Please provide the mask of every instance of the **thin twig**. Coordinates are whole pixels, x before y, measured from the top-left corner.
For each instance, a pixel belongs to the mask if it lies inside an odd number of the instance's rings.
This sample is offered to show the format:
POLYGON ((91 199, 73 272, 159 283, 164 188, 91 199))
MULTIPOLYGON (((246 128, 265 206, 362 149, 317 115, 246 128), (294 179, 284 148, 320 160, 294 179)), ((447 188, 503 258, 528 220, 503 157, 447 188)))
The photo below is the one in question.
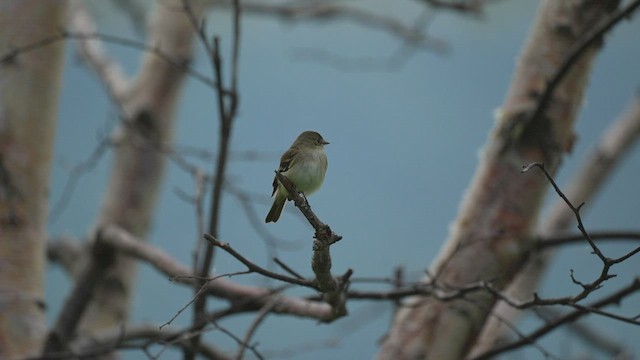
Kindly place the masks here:
POLYGON ((603 265, 600 276, 592 282, 588 284, 581 283, 572 278, 574 282, 582 287, 583 289, 581 293, 573 297, 575 302, 585 298, 592 292, 600 288, 603 282, 615 276, 609 274, 610 267, 619 262, 617 259, 611 259, 605 256, 589 235, 584 226, 580 214, 580 209, 584 204, 584 203, 576 207, 572 204, 563 192, 559 188, 555 181, 547 171, 542 163, 533 163, 526 166, 524 166, 522 172, 526 172, 535 167, 541 170, 556 192, 565 202, 574 214, 578 224, 578 228, 591 247, 594 254, 599 258, 603 265))
MULTIPOLYGON (((133 257, 147 263, 161 273, 180 284, 194 287, 201 278, 194 274, 189 267, 178 262, 166 252, 146 242, 141 241, 126 231, 115 226, 108 226, 103 230, 104 241, 115 248, 124 255, 133 257)), ((273 289, 269 288, 248 286, 230 282, 222 278, 207 284, 207 295, 227 300, 236 304, 243 304, 242 311, 246 312, 259 311, 274 293, 282 290, 278 288, 273 289)), ((276 309, 279 314, 289 314, 323 321, 330 317, 330 307, 323 303, 296 297, 281 296, 281 305, 276 309)))
MULTIPOLYGON (((588 309, 579 309, 555 319, 517 341, 511 343, 496 347, 475 357, 470 360, 481 360, 494 358, 498 355, 503 353, 529 344, 550 332, 558 328, 562 325, 576 320, 581 317, 590 313, 588 309)), ((608 305, 618 303, 624 298, 640 289, 640 278, 636 277, 631 284, 600 300, 587 307, 593 309, 598 309, 608 305)))
POLYGON ((188 340, 194 333, 188 330, 159 330, 157 325, 139 325, 109 330, 102 333, 90 336, 82 336, 72 342, 69 350, 61 351, 40 356, 26 358, 21 360, 53 360, 84 359, 96 359, 103 355, 111 354, 116 350, 142 350, 148 353, 151 359, 158 358, 158 355, 152 356, 146 351, 149 346, 156 344, 164 345, 166 347, 174 347, 193 350, 204 358, 212 360, 228 360, 232 359, 220 350, 207 343, 201 343, 197 349, 191 348, 188 340))
POLYGON ((156 46, 150 46, 143 42, 113 35, 95 32, 90 34, 77 33, 63 29, 59 33, 29 44, 15 47, 10 51, 4 54, 0 55, 0 64, 5 65, 15 63, 20 54, 27 53, 60 42, 68 40, 80 40, 85 41, 92 40, 96 40, 144 51, 155 55, 179 70, 183 71, 194 79, 209 87, 214 88, 217 84, 206 76, 196 71, 185 62, 175 60, 172 56, 156 46))
MULTIPOLYGON (((221 204, 222 200, 222 192, 228 160, 228 155, 232 126, 237 107, 237 66, 239 50, 239 36, 240 32, 239 23, 239 10, 236 6, 234 20, 233 50, 232 79, 233 83, 229 93, 223 83, 222 63, 219 46, 219 38, 214 36, 213 43, 209 42, 204 26, 204 21, 197 18, 188 0, 183 0, 182 4, 185 12, 202 44, 207 50, 215 80, 215 86, 219 117, 219 132, 218 155, 213 181, 211 197, 208 232, 214 237, 218 237, 221 204), (228 94, 231 100, 230 110, 227 106, 225 98, 228 94)), ((213 262, 214 252, 214 247, 210 242, 206 244, 204 257, 201 262, 194 264, 201 279, 207 277, 213 262)), ((206 302, 206 298, 200 297, 196 299, 194 310, 194 325, 204 316, 206 302)), ((196 335, 192 340, 192 345, 197 348, 200 337, 196 335)), ((185 359, 193 359, 193 354, 186 354, 185 359)), ((203 286, 204 282, 200 282, 199 286, 203 286)))
POLYGON ((290 277, 273 272, 263 268, 257 265, 240 254, 227 243, 222 243, 210 234, 204 234, 204 238, 213 246, 220 248, 235 258, 247 267, 251 271, 270 278, 293 284, 311 288, 318 290, 317 286, 315 286, 313 281, 291 277, 290 277))
POLYGON ((633 13, 640 5, 640 0, 634 0, 625 7, 617 11, 608 17, 581 37, 555 73, 553 77, 548 81, 547 86, 543 94, 541 95, 536 108, 532 114, 530 119, 536 119, 543 115, 552 98, 554 92, 564 78, 570 71, 575 63, 579 60, 586 51, 599 41, 609 31, 617 24, 623 20, 630 19, 633 13))
POLYGON ((69 172, 61 194, 51 208, 49 222, 50 226, 54 225, 60 218, 65 211, 72 198, 78 184, 82 176, 93 170, 102 158, 108 148, 111 144, 111 140, 107 137, 102 138, 104 139, 99 140, 91 154, 84 160, 74 165, 69 172))
MULTIPOLYGON (((585 238, 583 234, 568 234, 542 238, 535 242, 534 247, 535 250, 543 250, 548 248, 584 242, 585 238)), ((603 231, 599 232, 588 232, 592 241, 600 243, 614 241, 640 241, 640 232, 628 231, 603 231)))
MULTIPOLYGON (((343 19, 367 28, 377 29, 390 34, 413 46, 440 53, 446 52, 448 48, 446 43, 412 27, 406 25, 399 20, 385 14, 378 14, 369 10, 343 4, 326 2, 288 2, 277 4, 261 1, 241 1, 241 7, 243 12, 247 14, 255 14, 275 16, 288 20, 311 20, 322 21, 343 19)), ((219 8, 228 7, 233 7, 235 0, 216 0, 214 5, 219 8)))
POLYGON ((256 317, 249 328, 246 334, 237 356, 237 360, 242 360, 246 349, 245 345, 250 343, 251 339, 257 330, 260 324, 262 324, 266 317, 271 311, 279 302, 279 297, 275 296, 258 312, 256 317))
POLYGON ((287 265, 283 262, 277 258, 273 258, 274 262, 287 272, 295 277, 300 279, 304 279, 304 277, 287 265))
MULTIPOLYGON (((249 274, 252 271, 240 271, 242 272, 237 272, 226 274, 219 275, 206 280, 204 284, 199 289, 191 300, 181 308, 167 321, 160 326, 161 331, 165 326, 170 325, 178 316, 199 298, 206 293, 208 283, 216 280, 223 277, 229 277, 237 275, 249 274)), ((177 277, 172 280, 178 280, 186 277, 177 277)), ((194 276, 190 278, 195 278, 194 276)))
MULTIPOLYGON (((606 353, 613 358, 620 359, 614 356, 618 355, 625 355, 626 351, 625 346, 612 338, 610 338, 610 334, 604 332, 597 326, 591 326, 585 322, 577 321, 566 325, 566 329, 591 346, 596 348, 606 353)), ((547 318, 558 318, 564 315, 562 312, 558 311, 551 307, 542 307, 536 310, 537 314, 543 315, 547 318)))

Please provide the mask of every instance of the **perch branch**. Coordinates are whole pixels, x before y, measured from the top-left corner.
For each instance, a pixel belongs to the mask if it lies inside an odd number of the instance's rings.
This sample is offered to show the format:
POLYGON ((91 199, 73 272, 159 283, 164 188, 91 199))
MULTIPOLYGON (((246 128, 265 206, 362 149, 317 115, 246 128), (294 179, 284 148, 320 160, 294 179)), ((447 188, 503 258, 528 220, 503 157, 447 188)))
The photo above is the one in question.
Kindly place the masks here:
POLYGON ((318 288, 325 296, 325 300, 332 306, 337 317, 346 315, 346 293, 349 283, 349 279, 353 273, 353 269, 348 269, 343 276, 335 277, 331 274, 331 268, 332 264, 330 252, 330 246, 343 238, 333 232, 330 227, 322 222, 314 213, 306 200, 299 193, 292 182, 278 171, 276 171, 276 177, 280 183, 282 183, 295 205, 302 213, 315 230, 312 261, 312 268, 316 276, 316 284, 318 288))

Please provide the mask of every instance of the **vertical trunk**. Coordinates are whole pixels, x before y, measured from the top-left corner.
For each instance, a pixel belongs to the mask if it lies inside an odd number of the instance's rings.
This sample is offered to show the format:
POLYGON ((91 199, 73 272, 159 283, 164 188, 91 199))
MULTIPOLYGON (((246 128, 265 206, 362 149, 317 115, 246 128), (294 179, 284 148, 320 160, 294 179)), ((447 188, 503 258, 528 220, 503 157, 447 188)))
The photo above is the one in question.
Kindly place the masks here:
MULTIPOLYGON (((538 16, 519 62, 510 88, 494 129, 486 145, 477 170, 449 236, 432 270, 440 287, 453 289, 466 286, 482 281, 491 282, 495 288, 502 290, 524 262, 525 251, 548 185, 546 179, 538 173, 520 174, 522 165, 534 162, 543 162, 552 174, 558 168, 563 152, 570 150, 573 140, 572 129, 577 111, 581 103, 588 75, 598 48, 592 47, 573 65, 553 94, 545 110, 538 116, 532 117, 549 80, 553 77, 574 46, 578 38, 615 9, 619 1, 572 0, 568 1, 547 0, 542 3, 538 16)), ((391 329, 381 348, 378 359, 462 359, 472 347, 496 299, 485 291, 477 291, 452 301, 442 302, 432 297, 414 297, 397 314, 391 329)))
MULTIPOLYGON (((175 120, 175 110, 185 72, 174 64, 187 64, 191 57, 194 29, 184 12, 180 11, 182 5, 179 0, 159 2, 151 19, 148 44, 159 48, 173 60, 173 65, 150 51, 145 53, 140 73, 126 94, 121 98, 121 107, 125 116, 115 139, 116 143, 111 177, 98 222, 98 227, 112 224, 120 226, 143 240, 149 230, 167 158, 164 151, 171 142, 175 120)), ((81 332, 93 334, 122 325, 127 321, 137 266, 135 259, 117 255, 114 265, 106 270, 105 280, 98 285, 94 299, 80 325, 81 332)), ((202 11, 202 6, 193 6, 196 11, 202 11)))
MULTIPOLYGON (((568 199, 574 204, 587 204, 580 209, 583 214, 594 197, 613 173, 618 164, 640 138, 640 94, 637 94, 622 117, 612 124, 603 136, 597 146, 583 164, 581 169, 575 174, 564 192, 568 199)), ((533 298, 546 272, 547 265, 551 263, 555 251, 550 249, 536 254, 529 258, 526 265, 509 286, 507 294, 510 298, 524 301, 533 298)), ((515 322, 519 316, 521 311, 512 307, 501 301, 495 307, 493 311, 499 317, 493 317, 487 322, 480 338, 473 350, 473 354, 480 354, 491 349, 500 338, 509 333, 508 324, 515 322)), ((570 225, 575 223, 575 215, 562 199, 558 199, 547 215, 547 220, 536 230, 541 237, 549 237, 567 231, 570 225)))
MULTIPOLYGON (((44 278, 46 229, 49 183, 64 51, 64 44, 58 43, 15 55, 0 64, 0 340, 0 359, 13 359, 36 355, 46 334, 43 288, 44 278)), ((21 46, 31 44, 56 34, 64 25, 66 1, 10 0, 0 2, 0 56, 5 56, 21 46)))

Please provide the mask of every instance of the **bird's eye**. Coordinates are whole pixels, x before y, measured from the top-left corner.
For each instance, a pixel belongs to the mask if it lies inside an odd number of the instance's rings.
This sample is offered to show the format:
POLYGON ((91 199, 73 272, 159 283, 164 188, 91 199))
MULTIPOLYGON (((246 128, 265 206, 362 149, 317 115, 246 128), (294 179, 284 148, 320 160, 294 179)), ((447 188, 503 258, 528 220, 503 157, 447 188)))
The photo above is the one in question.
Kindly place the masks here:
POLYGON ((322 138, 321 137, 317 139, 317 143, 320 144, 322 144, 324 142, 322 138))

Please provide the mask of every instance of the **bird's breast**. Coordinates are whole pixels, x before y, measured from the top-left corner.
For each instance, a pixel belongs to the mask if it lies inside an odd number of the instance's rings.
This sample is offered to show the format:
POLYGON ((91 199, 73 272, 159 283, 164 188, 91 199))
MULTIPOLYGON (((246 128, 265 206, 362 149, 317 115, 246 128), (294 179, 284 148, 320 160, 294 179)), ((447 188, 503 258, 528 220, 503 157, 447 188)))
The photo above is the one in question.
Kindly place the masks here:
POLYGON ((296 161, 294 165, 283 174, 293 182, 298 190, 308 195, 314 192, 322 185, 327 167, 327 160, 326 155, 323 150, 315 150, 310 152, 296 161))

